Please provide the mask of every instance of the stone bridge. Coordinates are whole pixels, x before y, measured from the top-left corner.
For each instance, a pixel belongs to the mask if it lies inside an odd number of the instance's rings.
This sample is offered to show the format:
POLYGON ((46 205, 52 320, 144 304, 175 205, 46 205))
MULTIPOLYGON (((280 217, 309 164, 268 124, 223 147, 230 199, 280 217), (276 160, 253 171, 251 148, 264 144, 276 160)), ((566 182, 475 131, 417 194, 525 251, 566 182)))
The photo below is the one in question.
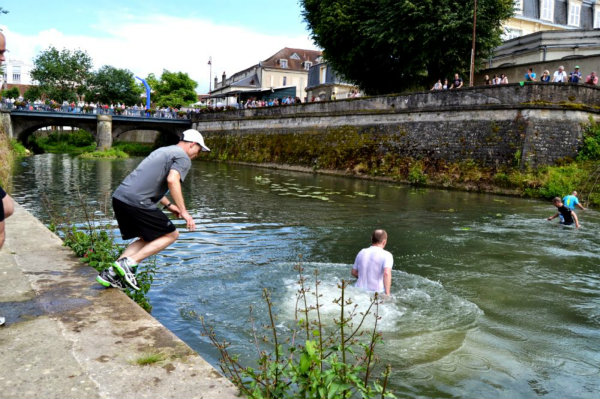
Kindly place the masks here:
POLYGON ((3 110, 0 115, 0 121, 3 125, 9 137, 17 139, 25 144, 29 136, 38 129, 49 126, 69 126, 87 130, 95 137, 98 149, 107 149, 111 147, 113 140, 118 139, 123 133, 133 130, 153 130, 167 135, 180 136, 182 132, 192 126, 192 122, 188 119, 177 119, 146 117, 125 116, 39 111, 15 110, 3 110))

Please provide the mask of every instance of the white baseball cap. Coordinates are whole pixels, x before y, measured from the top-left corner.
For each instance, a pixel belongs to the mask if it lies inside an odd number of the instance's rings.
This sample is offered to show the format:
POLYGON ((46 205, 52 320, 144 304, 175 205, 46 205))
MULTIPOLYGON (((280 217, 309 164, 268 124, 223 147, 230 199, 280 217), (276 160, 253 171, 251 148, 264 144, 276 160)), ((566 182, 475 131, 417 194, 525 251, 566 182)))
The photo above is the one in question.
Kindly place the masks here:
POLYGON ((211 150, 205 145, 203 137, 200 132, 194 129, 189 129, 185 131, 184 130, 182 140, 185 141, 198 143, 201 147, 202 151, 206 151, 208 152, 211 150))

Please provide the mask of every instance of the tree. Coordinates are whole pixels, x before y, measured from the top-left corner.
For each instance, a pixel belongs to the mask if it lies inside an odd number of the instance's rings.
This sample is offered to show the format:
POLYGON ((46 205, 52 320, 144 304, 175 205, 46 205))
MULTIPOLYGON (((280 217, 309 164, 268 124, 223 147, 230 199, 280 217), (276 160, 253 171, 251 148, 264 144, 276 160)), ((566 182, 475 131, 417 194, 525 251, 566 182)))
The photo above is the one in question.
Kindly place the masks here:
MULTIPOLYGON (((413 88, 423 88, 433 81, 445 77, 451 77, 457 72, 463 76, 469 71, 472 40, 474 1, 470 0, 302 0, 303 16, 309 26, 313 40, 324 49, 325 59, 337 72, 369 94, 380 94, 398 92, 413 88)), ((513 14, 513 0, 478 0, 476 47, 476 60, 482 60, 488 57, 492 49, 501 43, 501 24, 513 14)))
POLYGON ((32 86, 26 90, 23 96, 25 100, 32 102, 42 98, 42 94, 40 88, 37 86, 32 86))
POLYGON ((11 98, 16 99, 20 97, 20 93, 18 88, 16 87, 12 87, 14 88, 4 90, 0 93, 2 98, 11 98))
POLYGON ((65 100, 69 101, 73 101, 77 99, 77 95, 83 94, 86 90, 87 82, 91 75, 92 59, 85 51, 79 50, 70 51, 69 49, 58 50, 54 47, 50 47, 41 53, 33 61, 34 67, 31 72, 31 77, 39 83, 40 89, 48 98, 61 102, 65 100))
POLYGON ((169 107, 180 108, 191 104, 197 101, 197 95, 195 91, 197 83, 189 77, 187 73, 179 72, 171 72, 164 69, 159 81, 153 74, 150 74, 146 80, 153 91, 153 102, 160 107, 169 107))
POLYGON ((88 84, 88 90, 86 94, 86 100, 93 101, 98 101, 105 104, 114 103, 124 103, 127 105, 132 105, 141 102, 140 94, 142 93, 142 89, 136 82, 133 73, 126 69, 119 69, 109 65, 105 65, 96 72, 91 75, 88 84))

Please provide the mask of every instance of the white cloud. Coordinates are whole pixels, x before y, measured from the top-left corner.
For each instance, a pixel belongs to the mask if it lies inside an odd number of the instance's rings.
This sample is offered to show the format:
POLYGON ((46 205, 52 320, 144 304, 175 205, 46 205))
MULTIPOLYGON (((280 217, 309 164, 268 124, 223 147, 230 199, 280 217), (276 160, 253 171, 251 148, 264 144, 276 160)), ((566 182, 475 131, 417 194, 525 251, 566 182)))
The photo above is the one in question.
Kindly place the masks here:
POLYGON ((49 47, 85 50, 93 58, 95 70, 103 65, 130 69, 136 76, 144 77, 153 72, 159 77, 163 69, 185 72, 198 82, 197 92, 208 92, 209 69, 208 60, 212 56, 212 76, 220 77, 224 70, 229 75, 251 66, 268 57, 284 47, 316 49, 308 35, 293 37, 282 35, 265 35, 242 27, 217 25, 207 20, 196 18, 182 18, 157 15, 138 17, 127 15, 114 20, 106 16, 93 26, 94 30, 102 32, 104 37, 95 37, 84 34, 78 35, 67 35, 56 29, 41 31, 34 35, 25 35, 12 31, 6 27, 2 27, 7 37, 7 47, 10 51, 9 57, 30 63, 39 52, 49 47))

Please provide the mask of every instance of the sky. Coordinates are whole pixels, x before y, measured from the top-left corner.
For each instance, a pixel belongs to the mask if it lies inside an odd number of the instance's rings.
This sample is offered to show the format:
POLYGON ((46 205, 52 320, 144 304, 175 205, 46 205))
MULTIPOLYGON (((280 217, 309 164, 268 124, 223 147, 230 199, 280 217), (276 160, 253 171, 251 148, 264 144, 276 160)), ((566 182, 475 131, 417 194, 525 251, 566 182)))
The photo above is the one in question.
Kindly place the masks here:
POLYGON ((158 78, 164 69, 174 72, 185 72, 198 83, 197 93, 208 93, 209 76, 221 78, 223 71, 229 76, 258 63, 285 47, 308 49, 318 49, 310 38, 308 28, 302 17, 298 0, 107 0, 100 1, 22 0, 0 6, 9 13, 0 15, 0 26, 7 39, 8 58, 31 64, 38 54, 52 46, 58 49, 83 50, 92 57, 94 71, 105 65, 126 69, 143 78, 153 72, 158 78), (212 69, 207 63, 212 58, 212 69))

